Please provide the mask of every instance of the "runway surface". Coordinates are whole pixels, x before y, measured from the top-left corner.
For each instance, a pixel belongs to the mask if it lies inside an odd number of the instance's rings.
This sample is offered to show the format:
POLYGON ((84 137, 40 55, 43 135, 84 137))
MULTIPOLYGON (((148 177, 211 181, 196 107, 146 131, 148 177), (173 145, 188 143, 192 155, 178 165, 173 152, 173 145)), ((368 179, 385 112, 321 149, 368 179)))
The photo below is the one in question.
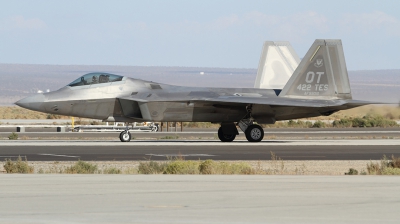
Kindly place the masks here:
MULTIPOLYGON (((379 139, 384 138, 400 138, 400 127, 394 128, 323 128, 319 129, 313 128, 272 128, 264 129, 265 135, 264 139, 323 139, 344 138, 348 139, 371 138, 375 138, 379 139)), ((73 132, 57 133, 55 127, 51 128, 26 128, 26 132, 17 134, 21 137, 24 137, 32 139, 69 139, 73 140, 82 139, 88 139, 92 140, 101 139, 118 140, 119 132, 73 132)), ((202 139, 217 139, 217 129, 185 128, 183 132, 132 132, 132 136, 136 139, 146 140, 147 139, 155 140, 164 138, 168 136, 177 137, 181 139, 201 140, 202 139)), ((7 139, 11 132, 15 132, 15 128, 0 127, 0 139, 7 139)), ((244 133, 240 132, 236 139, 245 139, 244 133)))
POLYGON ((250 143, 246 141, 236 141, 229 143, 225 143, 218 141, 134 141, 124 143, 117 141, 67 141, 55 140, 51 141, 47 140, 37 141, 28 140, 6 141, 0 141, 0 158, 15 158, 19 156, 27 157, 28 161, 74 161, 78 160, 93 161, 105 161, 154 160, 165 160, 169 158, 180 157, 197 160, 197 159, 230 160, 270 160, 272 151, 273 153, 285 160, 376 160, 381 159, 383 155, 392 156, 390 155, 400 156, 400 139, 368 140, 364 140, 270 140, 257 143, 250 143))
POLYGON ((226 223, 387 223, 399 223, 398 212, 400 204, 400 178, 385 176, 276 176, 230 175, 222 176, 192 175, 76 175, 17 174, 13 175, 0 175, 0 223, 151 223, 211 223, 215 224, 226 223))

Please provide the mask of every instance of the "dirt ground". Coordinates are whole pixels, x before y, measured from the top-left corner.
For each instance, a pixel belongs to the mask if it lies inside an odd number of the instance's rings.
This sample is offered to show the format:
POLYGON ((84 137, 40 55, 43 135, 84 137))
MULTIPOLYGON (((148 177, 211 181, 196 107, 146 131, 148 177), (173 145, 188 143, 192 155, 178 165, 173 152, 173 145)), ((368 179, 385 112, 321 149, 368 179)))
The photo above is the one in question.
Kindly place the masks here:
MULTIPOLYGON (((261 169, 269 172, 266 173, 276 175, 344 175, 351 168, 356 169, 360 173, 366 172, 366 165, 371 162, 379 162, 375 160, 312 160, 304 161, 292 160, 282 161, 278 160, 272 161, 268 161, 230 161, 227 163, 239 163, 243 162, 247 163, 256 169, 261 169)), ((115 168, 121 170, 123 174, 137 174, 137 168, 140 162, 141 161, 93 161, 89 162, 98 166, 99 173, 103 173, 102 171, 112 168, 115 168)), ((68 167, 72 166, 75 162, 70 161, 68 162, 60 162, 56 161, 52 162, 42 162, 28 162, 30 166, 34 166, 34 173, 58 173, 68 167)), ((6 173, 3 167, 4 162, 0 162, 0 173, 6 173)))

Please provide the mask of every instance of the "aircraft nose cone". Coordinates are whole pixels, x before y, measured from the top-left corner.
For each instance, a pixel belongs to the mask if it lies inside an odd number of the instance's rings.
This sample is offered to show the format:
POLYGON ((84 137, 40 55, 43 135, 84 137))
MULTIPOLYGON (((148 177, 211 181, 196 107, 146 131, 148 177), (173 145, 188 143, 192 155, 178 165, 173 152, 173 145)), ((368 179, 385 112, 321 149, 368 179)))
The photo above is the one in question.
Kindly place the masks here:
POLYGON ((45 96, 42 94, 35 94, 35 95, 24 98, 16 102, 15 104, 21 107, 32 110, 45 112, 44 111, 43 103, 45 100, 45 96))

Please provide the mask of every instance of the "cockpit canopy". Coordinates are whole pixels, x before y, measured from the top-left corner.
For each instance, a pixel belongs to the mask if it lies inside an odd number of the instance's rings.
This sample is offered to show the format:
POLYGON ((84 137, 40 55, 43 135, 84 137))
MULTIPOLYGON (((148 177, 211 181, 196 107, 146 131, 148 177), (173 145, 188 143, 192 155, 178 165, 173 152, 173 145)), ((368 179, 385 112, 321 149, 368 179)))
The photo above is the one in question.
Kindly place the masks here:
POLYGON ((74 81, 67 85, 71 87, 77 86, 90 85, 96 84, 107 83, 113 82, 122 81, 123 77, 124 76, 113 75, 115 74, 101 73, 91 73, 84 75, 74 81))

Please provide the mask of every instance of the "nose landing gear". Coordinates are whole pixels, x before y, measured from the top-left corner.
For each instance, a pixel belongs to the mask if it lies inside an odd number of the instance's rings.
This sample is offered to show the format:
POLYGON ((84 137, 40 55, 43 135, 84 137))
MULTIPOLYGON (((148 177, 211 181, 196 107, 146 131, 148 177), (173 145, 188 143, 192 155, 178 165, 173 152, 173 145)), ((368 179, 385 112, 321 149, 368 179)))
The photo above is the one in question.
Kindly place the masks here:
POLYGON ((131 139, 131 132, 130 134, 129 130, 124 130, 126 131, 122 131, 119 136, 119 137, 122 143, 123 142, 129 142, 131 139))
POLYGON ((125 123, 126 126, 124 131, 121 132, 119 136, 121 142, 129 142, 131 139, 131 133, 129 131, 129 124, 127 123, 125 123))

